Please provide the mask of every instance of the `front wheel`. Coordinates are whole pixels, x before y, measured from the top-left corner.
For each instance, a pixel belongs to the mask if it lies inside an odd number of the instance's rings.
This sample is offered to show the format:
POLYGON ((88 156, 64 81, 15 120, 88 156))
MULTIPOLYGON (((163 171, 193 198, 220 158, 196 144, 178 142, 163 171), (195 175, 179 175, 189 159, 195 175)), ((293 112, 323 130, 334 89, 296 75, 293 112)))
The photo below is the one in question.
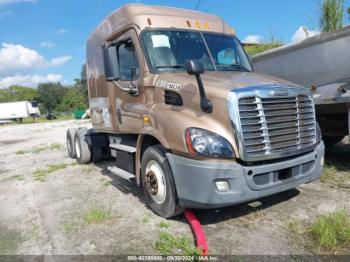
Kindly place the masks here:
POLYGON ((156 145, 148 148, 144 153, 142 158, 141 177, 142 185, 147 204, 153 212, 164 218, 170 218, 181 214, 184 209, 179 205, 176 191, 175 184, 170 166, 166 157, 164 148, 160 145, 156 145))

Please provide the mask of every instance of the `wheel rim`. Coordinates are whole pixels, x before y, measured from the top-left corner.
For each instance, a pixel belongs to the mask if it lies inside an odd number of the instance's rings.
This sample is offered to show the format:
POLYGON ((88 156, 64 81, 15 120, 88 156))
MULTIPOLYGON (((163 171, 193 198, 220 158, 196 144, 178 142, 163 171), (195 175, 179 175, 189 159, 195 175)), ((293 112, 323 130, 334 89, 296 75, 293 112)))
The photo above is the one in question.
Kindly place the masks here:
POLYGON ((77 138, 75 142, 76 155, 78 159, 79 159, 81 155, 80 146, 77 138))
POLYGON ((165 177, 162 169, 160 165, 156 162, 152 160, 148 163, 146 167, 145 184, 147 190, 150 196, 153 200, 155 203, 160 204, 164 203, 164 202, 166 198, 166 188, 165 177))

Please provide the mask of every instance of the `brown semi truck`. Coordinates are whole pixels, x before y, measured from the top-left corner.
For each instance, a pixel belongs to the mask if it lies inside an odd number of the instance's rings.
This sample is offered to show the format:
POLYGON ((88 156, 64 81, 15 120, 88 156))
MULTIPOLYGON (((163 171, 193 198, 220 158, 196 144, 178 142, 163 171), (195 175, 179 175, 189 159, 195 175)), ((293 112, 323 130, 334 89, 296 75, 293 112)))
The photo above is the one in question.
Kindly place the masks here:
POLYGON ((217 16, 183 9, 137 4, 123 6, 103 21, 91 35, 87 43, 87 65, 90 111, 93 128, 89 130, 70 128, 67 132, 67 144, 69 156, 84 164, 111 157, 115 158, 108 170, 114 174, 142 186, 148 205, 156 214, 168 218, 178 215, 186 208, 216 208, 249 201, 287 190, 319 178, 322 174, 324 155, 324 147, 316 120, 312 94, 304 88, 280 79, 254 73, 251 63, 233 29, 217 16))

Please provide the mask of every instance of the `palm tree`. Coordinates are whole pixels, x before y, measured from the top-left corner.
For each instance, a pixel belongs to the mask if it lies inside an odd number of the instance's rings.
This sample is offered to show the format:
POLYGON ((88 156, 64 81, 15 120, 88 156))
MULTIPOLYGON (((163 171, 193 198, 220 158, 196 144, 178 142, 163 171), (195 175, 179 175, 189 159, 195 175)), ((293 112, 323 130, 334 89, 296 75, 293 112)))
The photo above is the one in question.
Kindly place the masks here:
POLYGON ((333 31, 339 29, 343 27, 344 9, 344 0, 323 0, 321 10, 320 27, 322 32, 328 32, 333 31))

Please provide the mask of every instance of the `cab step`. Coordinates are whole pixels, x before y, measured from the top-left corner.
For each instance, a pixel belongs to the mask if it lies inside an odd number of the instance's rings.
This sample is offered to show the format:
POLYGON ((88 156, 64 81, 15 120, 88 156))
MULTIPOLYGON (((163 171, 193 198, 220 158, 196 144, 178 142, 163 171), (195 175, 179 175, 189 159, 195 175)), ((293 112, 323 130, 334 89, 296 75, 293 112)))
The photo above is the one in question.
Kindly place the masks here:
POLYGON ((131 146, 122 144, 111 144, 109 145, 111 149, 115 149, 123 151, 130 153, 135 153, 136 151, 136 147, 131 146))
POLYGON ((130 181, 135 178, 135 175, 124 170, 120 168, 114 166, 112 167, 107 167, 107 170, 113 174, 117 176, 126 180, 130 181))

